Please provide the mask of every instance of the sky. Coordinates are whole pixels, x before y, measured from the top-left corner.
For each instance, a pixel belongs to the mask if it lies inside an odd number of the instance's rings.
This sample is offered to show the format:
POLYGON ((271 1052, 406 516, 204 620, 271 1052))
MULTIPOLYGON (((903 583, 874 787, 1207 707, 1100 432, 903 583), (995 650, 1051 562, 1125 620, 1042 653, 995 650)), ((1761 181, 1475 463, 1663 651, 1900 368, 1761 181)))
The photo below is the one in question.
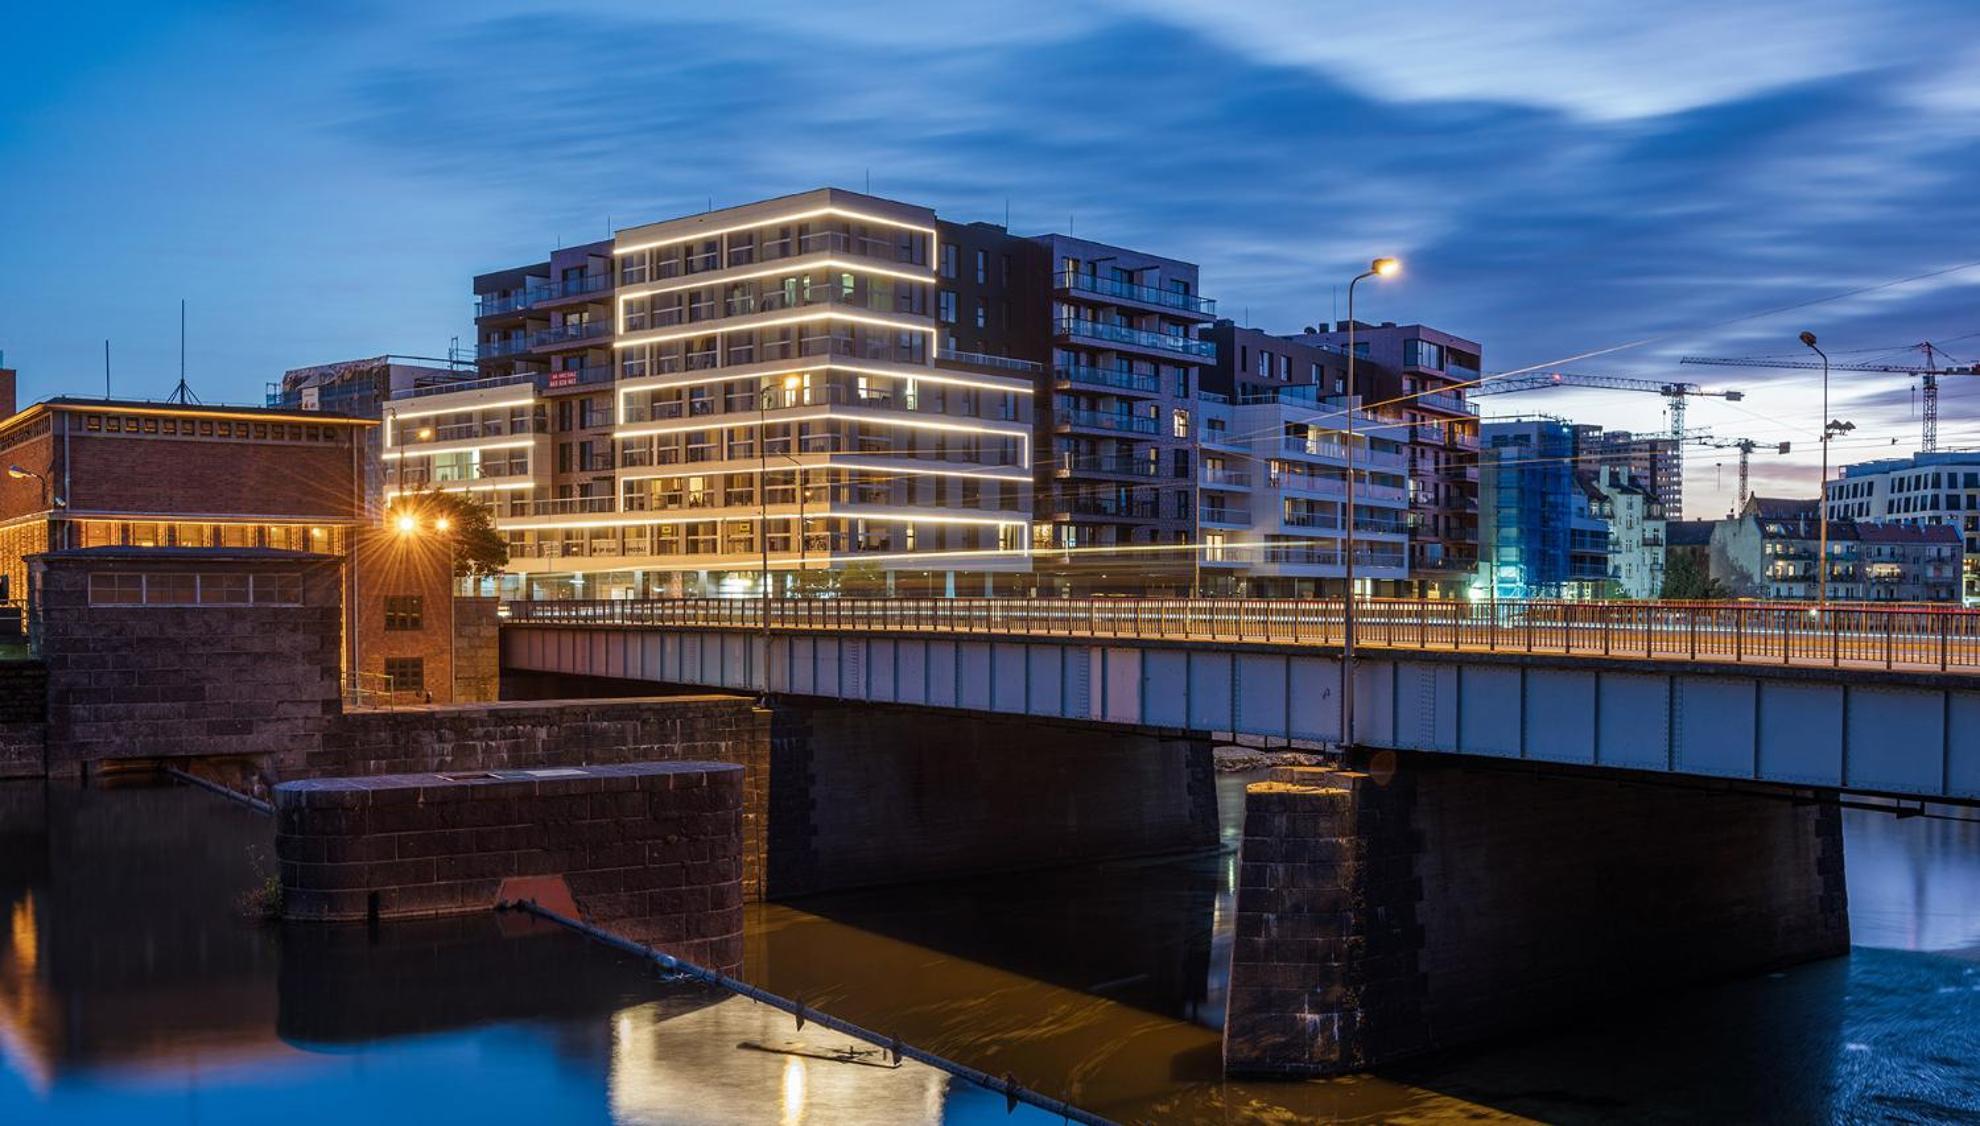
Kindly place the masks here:
MULTIPOLYGON (((1359 290, 1362 319, 1425 323, 1483 342, 1486 370, 1552 369, 1738 387, 1743 401, 1699 400, 1688 421, 1721 437, 1793 442, 1791 455, 1755 455, 1757 488, 1811 496, 1822 413, 1817 373, 1679 366, 1682 355, 1808 357, 1796 334, 1811 329, 1837 361, 1910 363, 1906 348, 1929 339, 1966 364, 1980 357, 1980 6, 1958 0, 1596 2, 1421 0, 1349 5, 1295 0, 1001 0, 997 5, 613 1, 102 3, 18 6, 0 43, 0 353, 21 372, 23 398, 102 391, 104 339, 117 395, 163 397, 177 380, 179 300, 188 303, 187 378, 206 401, 256 401, 285 368, 391 352, 435 356, 472 339, 471 277, 630 225, 829 184, 929 205, 949 219, 1008 221, 1019 234, 1064 231, 1194 261, 1222 314, 1278 333, 1337 317, 1344 282, 1378 254, 1403 258, 1403 275, 1359 290)), ((1838 464, 1912 452, 1920 438, 1913 381, 1902 375, 1835 373, 1829 414, 1858 428, 1832 448, 1838 464)), ((1487 413, 1538 411, 1638 430, 1665 426, 1659 395, 1579 390, 1482 399, 1487 413)), ((1737 454, 1698 446, 1687 455, 1689 515, 1730 506, 1737 454)), ((1941 447, 1980 447, 1980 376, 1944 380, 1941 447)))

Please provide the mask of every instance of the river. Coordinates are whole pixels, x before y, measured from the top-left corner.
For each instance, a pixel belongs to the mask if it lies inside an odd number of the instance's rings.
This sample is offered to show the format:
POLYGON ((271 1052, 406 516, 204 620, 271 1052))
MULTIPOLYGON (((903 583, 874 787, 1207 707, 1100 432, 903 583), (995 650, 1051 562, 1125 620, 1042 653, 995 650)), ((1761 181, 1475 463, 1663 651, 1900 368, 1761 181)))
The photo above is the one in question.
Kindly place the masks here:
MULTIPOLYGON (((278 927, 245 918, 237 903, 269 870, 269 822, 210 794, 178 787, 80 788, 5 782, 0 802, 0 1123, 453 1121, 683 1123, 1004 1122, 1004 1100, 916 1065, 884 1067, 861 1045, 760 1006, 673 981, 564 931, 512 917, 350 928, 278 927)), ((777 992, 1124 1121, 1686 1121, 1971 1120, 1980 1116, 1980 825, 1858 811, 1845 815, 1854 949, 1850 957, 1595 1012, 1545 1034, 1454 1053, 1376 1076, 1291 1084, 1223 1083, 1217 1069, 1241 776, 1223 777, 1224 852, 840 894, 751 909, 746 975, 777 992)))

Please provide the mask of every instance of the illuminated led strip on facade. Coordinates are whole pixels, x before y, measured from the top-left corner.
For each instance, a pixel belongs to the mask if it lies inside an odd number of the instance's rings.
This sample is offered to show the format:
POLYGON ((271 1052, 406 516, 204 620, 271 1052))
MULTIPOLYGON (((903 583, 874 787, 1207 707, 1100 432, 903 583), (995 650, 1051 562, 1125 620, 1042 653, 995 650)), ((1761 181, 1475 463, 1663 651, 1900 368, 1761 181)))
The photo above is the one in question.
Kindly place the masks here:
MULTIPOLYGON (((1033 483, 1030 474, 1005 473, 948 468, 928 468, 833 461, 802 462, 802 468, 819 470, 848 469, 891 474, 958 477, 1026 484, 1033 483)), ((766 470, 754 464, 737 463, 733 468, 701 468, 678 471, 646 473, 618 473, 618 479, 623 481, 723 475, 749 475, 764 472, 792 472, 794 467, 787 464, 770 467, 766 470)), ((723 463, 704 463, 708 465, 719 465, 723 463)))
POLYGON ((938 279, 932 263, 927 274, 908 272, 864 262, 829 257, 820 261, 804 263, 801 256, 791 256, 784 267, 739 274, 718 269, 703 271, 694 276, 703 280, 672 284, 642 283, 617 289, 616 295, 622 314, 625 301, 638 298, 697 289, 720 284, 799 274, 819 269, 849 271, 874 274, 916 283, 933 283, 938 279))
MULTIPOLYGON (((776 505, 789 511, 764 516, 755 506, 740 506, 732 510, 716 509, 665 515, 631 514, 616 518, 542 523, 517 523, 518 518, 496 521, 499 529, 517 531, 608 528, 642 526, 657 526, 709 522, 734 522, 757 523, 769 519, 782 519, 797 516, 797 504, 776 505)), ((863 510, 829 507, 822 509, 807 506, 807 520, 856 519, 889 524, 924 524, 996 527, 1030 525, 1028 517, 969 517, 946 515, 902 515, 898 511, 870 513, 863 510)))
POLYGON ((410 411, 387 408, 385 432, 388 446, 392 444, 391 438, 397 419, 427 417, 436 415, 507 409, 519 406, 532 406, 539 402, 536 397, 482 403, 478 402, 469 404, 415 411, 410 411))
POLYGON ((1020 395, 1034 395, 1035 389, 1028 383, 1021 383, 1013 376, 1008 383, 986 381, 1005 377, 966 378, 945 373, 940 369, 913 367, 878 369, 827 361, 813 366, 774 372, 761 372, 754 374, 727 374, 661 382, 646 382, 650 380, 667 380, 666 376, 627 377, 620 380, 618 390, 623 418, 623 397, 631 393, 732 382, 756 381, 760 383, 779 381, 785 378, 844 372, 884 378, 960 386, 1020 395))
POLYGON ((402 447, 381 453, 381 457, 390 460, 412 457, 436 456, 445 454, 489 450, 529 448, 535 444, 533 439, 484 443, 436 443, 430 446, 402 447))
MULTIPOLYGON (((885 225, 926 234, 931 239, 931 259, 934 242, 939 238, 935 229, 900 220, 829 205, 805 211, 767 217, 713 230, 700 230, 627 246, 615 246, 613 253, 618 256, 661 247, 671 246, 743 231, 827 215, 834 215, 863 222, 885 225)), ((705 271, 712 274, 719 271, 705 271)))
POLYGON ((720 319, 705 323, 703 328, 682 332, 637 334, 615 337, 611 346, 617 348, 705 337, 728 331, 745 331, 830 320, 839 320, 879 327, 898 332, 928 332, 933 343, 937 331, 933 325, 887 319, 834 311, 820 312, 766 320, 751 320, 742 317, 720 319))
MULTIPOLYGON (((807 414, 776 416, 769 421, 783 423, 825 420, 868 422, 905 428, 994 435, 1024 440, 1022 447, 1028 468, 1030 431, 1022 428, 1009 428, 898 418, 888 412, 869 411, 851 407, 840 407, 829 413, 817 409, 807 414)), ((725 428, 742 429, 759 425, 759 421, 749 417, 752 412, 736 412, 734 422, 699 422, 660 427, 640 426, 614 429, 614 439, 626 439, 725 428)))

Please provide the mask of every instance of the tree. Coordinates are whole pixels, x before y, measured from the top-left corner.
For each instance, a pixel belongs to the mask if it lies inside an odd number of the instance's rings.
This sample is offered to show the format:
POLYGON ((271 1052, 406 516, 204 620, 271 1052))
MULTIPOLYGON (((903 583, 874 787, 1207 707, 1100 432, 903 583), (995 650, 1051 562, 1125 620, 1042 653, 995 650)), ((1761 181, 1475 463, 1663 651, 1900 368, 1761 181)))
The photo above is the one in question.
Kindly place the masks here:
POLYGON ((451 544, 454 576, 458 578, 486 578, 501 574, 510 559, 507 542, 494 526, 491 510, 468 493, 425 489, 400 496, 391 505, 387 518, 388 527, 398 527, 402 519, 411 518, 419 531, 446 536, 451 544))
POLYGON ((1731 592, 1724 582, 1710 576, 1694 554, 1671 554, 1667 561, 1665 580, 1661 597, 1667 600, 1692 601, 1723 600, 1731 597, 1731 592))

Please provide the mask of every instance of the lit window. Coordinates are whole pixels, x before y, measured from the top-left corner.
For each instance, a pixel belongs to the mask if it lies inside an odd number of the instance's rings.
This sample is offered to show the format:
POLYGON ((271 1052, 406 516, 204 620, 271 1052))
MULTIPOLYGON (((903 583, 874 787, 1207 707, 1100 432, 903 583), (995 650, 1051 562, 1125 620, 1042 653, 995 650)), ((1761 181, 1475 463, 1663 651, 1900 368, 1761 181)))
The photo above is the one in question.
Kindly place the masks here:
POLYGON ((384 601, 384 629, 388 631, 417 631, 423 627, 423 597, 418 595, 387 596, 384 601))

